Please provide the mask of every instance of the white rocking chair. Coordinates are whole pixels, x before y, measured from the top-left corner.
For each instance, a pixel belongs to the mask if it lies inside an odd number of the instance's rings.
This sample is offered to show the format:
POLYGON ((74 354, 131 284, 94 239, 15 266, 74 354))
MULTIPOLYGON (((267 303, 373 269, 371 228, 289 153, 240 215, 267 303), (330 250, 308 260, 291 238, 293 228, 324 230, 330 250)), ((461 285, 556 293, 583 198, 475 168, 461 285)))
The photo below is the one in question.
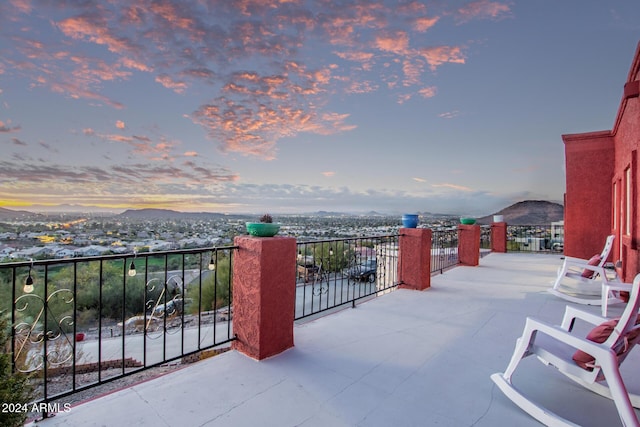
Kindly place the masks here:
MULTIPOLYGON (((566 256, 552 287, 549 291, 554 295, 574 303, 589 305, 602 305, 603 317, 607 312, 606 306, 613 303, 621 302, 619 295, 620 290, 629 291, 632 286, 623 284, 616 276, 612 278, 608 277, 604 266, 614 243, 615 235, 609 235, 606 240, 605 246, 599 255, 589 260, 566 256), (566 278, 574 280, 574 286, 568 289, 564 286, 566 278)), ((608 272, 615 275, 615 272, 608 272)))
MULTIPOLYGON (((630 299, 621 317, 613 329, 609 337, 602 344, 579 336, 572 332, 575 320, 580 319, 594 325, 600 325, 607 320, 611 326, 616 320, 603 318, 577 309, 572 306, 567 306, 561 326, 554 326, 532 318, 527 318, 522 336, 517 341, 515 351, 504 373, 495 373, 490 377, 503 393, 519 407, 541 422, 549 426, 572 426, 576 425, 526 398, 512 383, 512 376, 520 361, 527 356, 535 355, 544 364, 553 366, 572 380, 594 392, 613 400, 624 426, 640 426, 633 406, 640 408, 640 396, 628 393, 620 373, 619 366, 640 339, 640 325, 636 325, 640 303, 639 293, 640 285, 640 274, 634 278, 630 299), (581 350, 586 357, 591 359, 584 369, 575 361, 580 359, 575 350, 581 350), (601 384, 604 379, 607 385, 601 384)), ((593 333, 603 326, 599 326, 593 333)))

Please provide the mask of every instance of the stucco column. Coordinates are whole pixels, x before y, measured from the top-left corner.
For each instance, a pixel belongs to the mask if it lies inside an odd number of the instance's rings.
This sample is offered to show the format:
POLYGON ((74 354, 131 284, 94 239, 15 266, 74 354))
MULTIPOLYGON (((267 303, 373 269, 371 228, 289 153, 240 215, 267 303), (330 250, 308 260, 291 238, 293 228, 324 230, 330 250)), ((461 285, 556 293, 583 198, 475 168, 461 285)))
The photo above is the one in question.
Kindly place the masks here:
POLYGON ((458 226, 458 255, 460 264, 470 266, 475 266, 479 265, 480 235, 480 225, 466 225, 462 224, 458 226))
POLYGON ((491 252, 506 253, 507 251, 507 226, 506 222, 496 222, 491 224, 491 252))
POLYGON ((232 347, 252 358, 259 360, 278 354, 294 345, 293 330, 295 305, 296 259, 296 239, 284 237, 265 238, 248 236, 237 236, 234 240, 235 245, 239 247, 233 261, 233 330, 237 337, 232 347))
POLYGON ((423 290, 430 287, 432 230, 427 228, 401 228, 399 231, 399 274, 400 288, 419 290, 423 290))

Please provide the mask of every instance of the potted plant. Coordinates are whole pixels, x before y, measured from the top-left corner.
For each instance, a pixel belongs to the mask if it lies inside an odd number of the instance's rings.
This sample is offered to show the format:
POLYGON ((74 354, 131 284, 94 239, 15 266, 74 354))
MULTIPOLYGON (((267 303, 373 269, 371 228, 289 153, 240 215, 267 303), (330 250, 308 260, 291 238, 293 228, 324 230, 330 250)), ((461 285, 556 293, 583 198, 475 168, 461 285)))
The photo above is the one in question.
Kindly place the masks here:
POLYGON ((260 218, 259 222, 246 222, 246 228, 249 235, 260 237, 272 237, 278 233, 281 224, 273 223, 272 215, 266 214, 260 218))

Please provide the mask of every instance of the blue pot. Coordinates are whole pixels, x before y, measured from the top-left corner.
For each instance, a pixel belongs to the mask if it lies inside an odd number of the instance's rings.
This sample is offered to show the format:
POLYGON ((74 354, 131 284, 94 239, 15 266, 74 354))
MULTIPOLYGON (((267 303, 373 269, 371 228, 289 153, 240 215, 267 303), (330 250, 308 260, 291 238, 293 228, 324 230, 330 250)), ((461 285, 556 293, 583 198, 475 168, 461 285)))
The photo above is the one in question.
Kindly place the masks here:
POLYGON ((419 219, 417 214, 403 214, 402 218, 402 222, 403 228, 416 228, 418 224, 419 219))

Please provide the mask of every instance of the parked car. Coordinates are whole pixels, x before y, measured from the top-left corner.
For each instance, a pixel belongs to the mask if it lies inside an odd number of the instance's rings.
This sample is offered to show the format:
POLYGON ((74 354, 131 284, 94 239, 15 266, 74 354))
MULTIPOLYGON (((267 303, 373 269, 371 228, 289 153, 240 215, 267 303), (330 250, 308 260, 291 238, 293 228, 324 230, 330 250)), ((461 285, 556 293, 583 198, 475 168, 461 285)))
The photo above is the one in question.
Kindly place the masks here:
MULTIPOLYGON (((183 305, 183 301, 181 297, 177 297, 167 302, 165 310, 165 304, 159 304, 155 309, 153 313, 154 316, 161 316, 165 315, 170 316, 175 314, 180 315, 182 314, 183 305)), ((184 304, 186 305, 192 302, 192 298, 186 298, 184 304)))
POLYGON ((355 266, 348 270, 348 278, 359 281, 367 281, 371 283, 375 282, 376 278, 377 264, 375 259, 369 259, 364 262, 355 266))
POLYGON ((556 239, 552 239, 551 242, 550 249, 555 252, 563 252, 564 248, 563 240, 556 239))

